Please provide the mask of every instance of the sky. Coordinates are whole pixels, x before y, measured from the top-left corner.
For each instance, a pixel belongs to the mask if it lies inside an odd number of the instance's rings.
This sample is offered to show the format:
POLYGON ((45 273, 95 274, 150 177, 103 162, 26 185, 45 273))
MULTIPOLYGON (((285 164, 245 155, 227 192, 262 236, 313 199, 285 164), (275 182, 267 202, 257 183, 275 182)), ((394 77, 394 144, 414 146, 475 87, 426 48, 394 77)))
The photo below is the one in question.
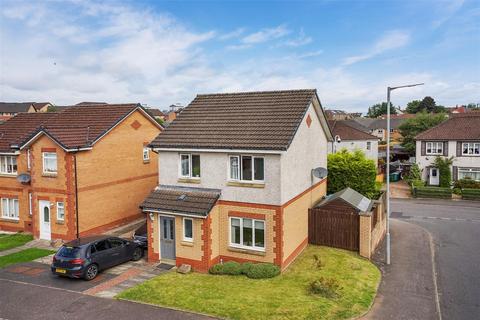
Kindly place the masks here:
POLYGON ((74 104, 83 101, 105 101, 111 103, 139 102, 149 107, 164 109, 174 103, 187 104, 198 94, 204 93, 315 88, 324 108, 366 112, 370 105, 386 100, 386 87, 423 82, 424 86, 394 91, 391 102, 402 107, 410 100, 431 96, 441 105, 448 106, 480 102, 480 0, 320 1, 93 1, 84 0, 59 1, 19 1, 0 0, 0 102, 49 101, 58 105, 74 104))

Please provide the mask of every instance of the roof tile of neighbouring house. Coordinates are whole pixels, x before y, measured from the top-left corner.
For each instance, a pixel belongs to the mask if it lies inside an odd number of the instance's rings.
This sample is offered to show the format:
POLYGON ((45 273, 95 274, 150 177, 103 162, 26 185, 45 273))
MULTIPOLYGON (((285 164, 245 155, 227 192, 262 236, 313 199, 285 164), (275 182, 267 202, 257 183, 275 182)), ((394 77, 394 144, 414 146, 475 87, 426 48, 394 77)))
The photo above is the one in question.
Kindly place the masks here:
POLYGON ((419 134, 414 138, 417 140, 480 140, 480 112, 469 112, 471 113, 455 114, 451 115, 449 119, 442 123, 419 134))
POLYGON ((31 102, 13 103, 7 102, 0 102, 0 112, 9 113, 13 113, 28 112, 28 109, 35 103, 31 102))
POLYGON ((379 138, 356 128, 350 125, 350 122, 344 121, 339 121, 331 120, 327 123, 329 123, 333 136, 339 136, 341 140, 378 140, 379 138))
POLYGON ((154 211, 162 211, 174 214, 183 215, 190 215, 202 217, 206 217, 219 198, 222 191, 217 189, 198 188, 164 185, 158 185, 151 193, 140 206, 145 212, 154 211))
POLYGON ((38 133, 42 131, 48 134, 62 146, 65 148, 90 147, 91 143, 100 137, 138 107, 138 104, 118 104, 114 105, 88 105, 74 106, 55 113, 22 113, 17 115, 11 119, 0 125, 0 151, 11 151, 11 145, 22 145, 38 133))
POLYGON ((291 142, 301 121, 312 101, 316 96, 316 90, 296 90, 213 94, 198 95, 178 116, 165 131, 158 135, 150 145, 159 148, 182 148, 197 149, 201 148, 222 149, 286 150, 291 142))

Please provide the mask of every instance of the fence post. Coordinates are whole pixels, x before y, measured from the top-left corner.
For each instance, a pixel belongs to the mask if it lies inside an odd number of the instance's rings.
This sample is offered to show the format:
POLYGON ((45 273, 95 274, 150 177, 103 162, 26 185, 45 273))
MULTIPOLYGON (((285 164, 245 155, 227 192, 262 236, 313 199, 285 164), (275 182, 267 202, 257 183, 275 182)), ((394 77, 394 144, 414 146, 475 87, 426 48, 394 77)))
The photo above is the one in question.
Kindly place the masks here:
POLYGON ((360 213, 359 234, 359 252, 360 256, 370 259, 372 251, 371 248, 371 222, 372 216, 367 213, 360 213))

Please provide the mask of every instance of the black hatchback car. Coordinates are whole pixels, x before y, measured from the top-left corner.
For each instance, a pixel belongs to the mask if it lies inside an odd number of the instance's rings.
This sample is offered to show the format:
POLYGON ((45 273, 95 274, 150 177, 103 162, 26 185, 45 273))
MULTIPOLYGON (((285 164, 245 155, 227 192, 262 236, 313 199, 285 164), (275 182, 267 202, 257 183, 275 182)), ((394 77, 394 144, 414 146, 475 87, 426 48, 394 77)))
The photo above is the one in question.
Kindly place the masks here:
POLYGON ((63 245, 54 256, 51 266, 52 273, 62 276, 77 278, 83 278, 87 280, 91 280, 95 278, 100 270, 115 266, 130 260, 136 261, 142 258, 143 252, 141 245, 137 242, 109 236, 92 236, 74 240, 63 245))

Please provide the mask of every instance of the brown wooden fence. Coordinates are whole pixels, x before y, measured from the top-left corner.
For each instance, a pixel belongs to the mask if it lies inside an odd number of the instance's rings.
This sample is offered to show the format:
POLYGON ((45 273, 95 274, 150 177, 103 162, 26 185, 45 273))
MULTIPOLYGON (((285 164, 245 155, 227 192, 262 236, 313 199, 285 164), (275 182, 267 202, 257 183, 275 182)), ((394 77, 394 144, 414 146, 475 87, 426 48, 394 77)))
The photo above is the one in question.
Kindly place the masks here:
POLYGON ((322 245, 340 248, 355 251, 359 251, 359 215, 356 213, 349 213, 315 208, 313 209, 309 209, 309 243, 318 245, 322 245))

